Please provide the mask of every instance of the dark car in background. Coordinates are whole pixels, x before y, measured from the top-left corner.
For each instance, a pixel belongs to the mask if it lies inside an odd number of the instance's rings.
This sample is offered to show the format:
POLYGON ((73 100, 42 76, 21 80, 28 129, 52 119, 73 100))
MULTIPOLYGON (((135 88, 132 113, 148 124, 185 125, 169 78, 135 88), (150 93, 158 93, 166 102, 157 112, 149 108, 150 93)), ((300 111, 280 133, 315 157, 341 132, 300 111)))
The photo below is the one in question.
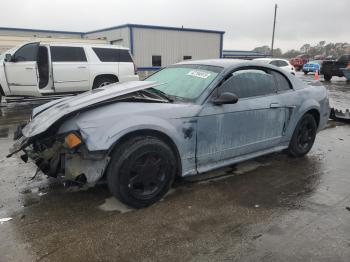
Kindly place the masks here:
POLYGON ((350 63, 350 54, 345 54, 338 58, 337 60, 325 61, 322 63, 321 74, 323 74, 326 81, 330 81, 331 80, 333 76, 344 77, 344 74, 342 69, 347 68, 350 63))

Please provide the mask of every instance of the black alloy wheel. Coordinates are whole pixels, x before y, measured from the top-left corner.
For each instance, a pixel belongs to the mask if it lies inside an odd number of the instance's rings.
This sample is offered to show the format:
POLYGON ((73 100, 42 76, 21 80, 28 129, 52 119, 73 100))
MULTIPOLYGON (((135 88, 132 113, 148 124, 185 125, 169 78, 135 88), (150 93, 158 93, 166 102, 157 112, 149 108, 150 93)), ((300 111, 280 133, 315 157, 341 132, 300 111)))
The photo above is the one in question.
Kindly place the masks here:
POLYGON ((297 125, 295 129, 291 140, 290 143, 288 151, 292 156, 299 157, 306 155, 311 149, 314 143, 316 137, 317 129, 317 124, 315 118, 310 114, 305 114, 302 118, 297 125))
POLYGON ((140 208, 148 206, 160 200, 170 188, 177 171, 176 158, 171 148, 163 141, 155 137, 143 136, 133 138, 118 146, 113 152, 110 164, 107 171, 107 179, 110 190, 119 200, 128 205, 136 208, 140 208))

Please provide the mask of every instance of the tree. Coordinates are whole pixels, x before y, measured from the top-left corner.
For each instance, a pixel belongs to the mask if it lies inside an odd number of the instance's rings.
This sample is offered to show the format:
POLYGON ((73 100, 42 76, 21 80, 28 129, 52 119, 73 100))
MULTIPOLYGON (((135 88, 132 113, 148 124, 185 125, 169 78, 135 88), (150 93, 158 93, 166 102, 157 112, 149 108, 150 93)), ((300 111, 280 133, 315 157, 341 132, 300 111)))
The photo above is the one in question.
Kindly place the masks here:
POLYGON ((263 46, 254 48, 252 51, 266 54, 270 54, 271 50, 269 46, 265 45, 263 46))
POLYGON ((309 44, 305 44, 300 48, 300 52, 303 53, 308 54, 311 48, 311 45, 309 44))
MULTIPOLYGON (((302 45, 299 50, 292 49, 287 51, 288 52, 283 53, 281 49, 279 48, 274 49, 274 57, 279 57, 290 58, 295 57, 301 54, 307 54, 311 59, 317 55, 330 56, 334 57, 338 57, 342 55, 346 52, 349 43, 345 42, 333 43, 326 43, 326 41, 319 41, 319 43, 313 46, 307 43, 302 45)), ((266 45, 254 48, 253 51, 262 53, 267 54, 271 54, 271 50, 269 46, 266 45)))
POLYGON ((276 57, 281 57, 282 55, 282 50, 279 48, 275 49, 273 51, 273 56, 276 57))

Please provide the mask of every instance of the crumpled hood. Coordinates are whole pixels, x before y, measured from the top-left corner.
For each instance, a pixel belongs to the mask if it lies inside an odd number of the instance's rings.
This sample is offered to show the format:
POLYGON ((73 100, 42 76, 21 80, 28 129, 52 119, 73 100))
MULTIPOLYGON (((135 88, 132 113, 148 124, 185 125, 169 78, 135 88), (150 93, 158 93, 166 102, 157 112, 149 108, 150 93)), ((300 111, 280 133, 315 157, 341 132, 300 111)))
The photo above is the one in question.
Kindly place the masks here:
POLYGON ((51 107, 47 108, 46 104, 35 110, 36 117, 23 128, 22 132, 25 137, 33 137, 46 131, 53 124, 63 117, 71 113, 114 99, 126 94, 133 93, 133 92, 157 86, 159 83, 152 81, 132 81, 130 82, 113 84, 105 87, 92 90, 70 98, 65 98, 57 102, 51 102, 51 107))

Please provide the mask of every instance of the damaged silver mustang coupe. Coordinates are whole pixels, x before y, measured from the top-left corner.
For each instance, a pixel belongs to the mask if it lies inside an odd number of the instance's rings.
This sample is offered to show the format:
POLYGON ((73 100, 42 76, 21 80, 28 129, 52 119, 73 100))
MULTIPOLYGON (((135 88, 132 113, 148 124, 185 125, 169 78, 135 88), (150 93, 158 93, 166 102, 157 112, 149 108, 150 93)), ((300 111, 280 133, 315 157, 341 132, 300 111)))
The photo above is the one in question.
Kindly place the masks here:
POLYGON ((96 89, 79 95, 50 102, 34 109, 30 121, 19 132, 18 139, 8 155, 23 151, 22 160, 32 159, 46 175, 91 185, 105 179, 111 191, 117 198, 128 205, 138 208, 148 206, 161 199, 171 186, 175 176, 190 176, 270 153, 287 149, 291 155, 299 157, 307 154, 313 145, 317 131, 325 127, 330 112, 327 90, 321 86, 308 86, 290 74, 285 73, 276 67, 257 62, 238 60, 205 60, 201 61, 188 61, 164 68, 143 81, 114 84, 96 89))

